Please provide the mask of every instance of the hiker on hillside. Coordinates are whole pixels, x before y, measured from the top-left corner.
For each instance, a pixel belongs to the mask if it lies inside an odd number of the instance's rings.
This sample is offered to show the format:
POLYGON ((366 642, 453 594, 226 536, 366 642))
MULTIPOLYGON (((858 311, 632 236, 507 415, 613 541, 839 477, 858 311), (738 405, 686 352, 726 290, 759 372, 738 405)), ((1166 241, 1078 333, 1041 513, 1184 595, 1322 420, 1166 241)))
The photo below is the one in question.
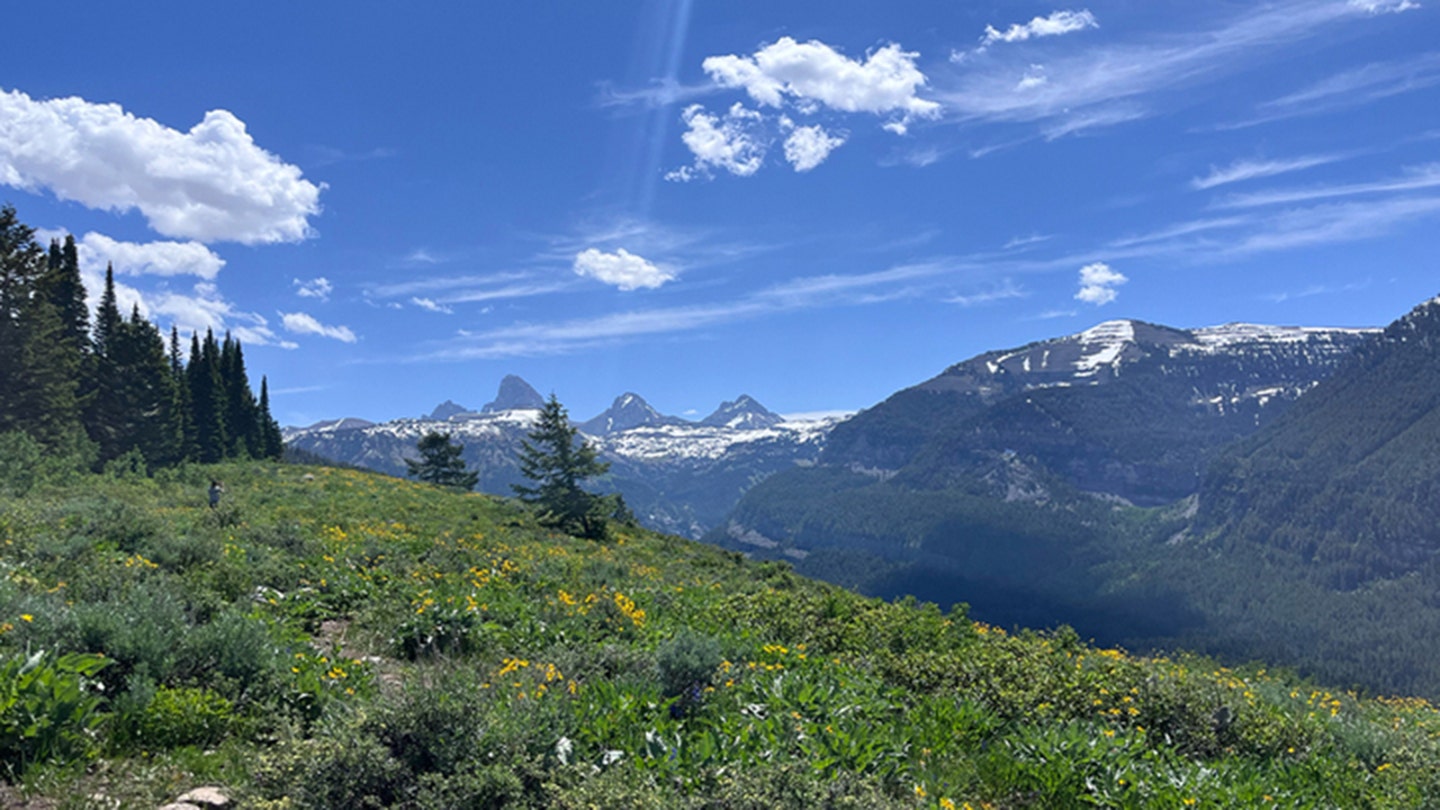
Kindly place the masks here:
POLYGON ((210 509, 214 509, 218 507, 222 493, 225 491, 222 483, 212 479, 208 492, 210 509))

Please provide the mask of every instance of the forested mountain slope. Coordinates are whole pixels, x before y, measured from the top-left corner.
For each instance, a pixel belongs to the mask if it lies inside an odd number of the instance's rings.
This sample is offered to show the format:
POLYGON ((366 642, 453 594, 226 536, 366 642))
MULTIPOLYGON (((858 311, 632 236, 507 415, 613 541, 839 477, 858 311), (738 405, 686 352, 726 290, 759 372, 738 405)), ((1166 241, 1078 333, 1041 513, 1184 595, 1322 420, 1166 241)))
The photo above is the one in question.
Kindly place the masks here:
POLYGON ((1370 580, 1428 568, 1440 548, 1440 301, 1425 302, 1358 349, 1335 375, 1312 391, 1273 424, 1223 454, 1208 473, 1200 497, 1196 534, 1220 536, 1225 543, 1257 543, 1290 551, 1331 571, 1336 587, 1352 588, 1370 580))

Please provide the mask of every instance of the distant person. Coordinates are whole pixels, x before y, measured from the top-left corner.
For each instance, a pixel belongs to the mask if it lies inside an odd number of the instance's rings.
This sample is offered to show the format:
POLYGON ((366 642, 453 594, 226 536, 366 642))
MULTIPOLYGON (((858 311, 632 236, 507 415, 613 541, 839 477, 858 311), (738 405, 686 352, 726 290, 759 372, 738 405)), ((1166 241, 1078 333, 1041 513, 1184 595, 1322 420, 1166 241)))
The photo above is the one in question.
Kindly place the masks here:
POLYGON ((210 509, 214 509, 218 507, 222 494, 225 490, 223 484, 218 481, 212 480, 208 492, 210 509))

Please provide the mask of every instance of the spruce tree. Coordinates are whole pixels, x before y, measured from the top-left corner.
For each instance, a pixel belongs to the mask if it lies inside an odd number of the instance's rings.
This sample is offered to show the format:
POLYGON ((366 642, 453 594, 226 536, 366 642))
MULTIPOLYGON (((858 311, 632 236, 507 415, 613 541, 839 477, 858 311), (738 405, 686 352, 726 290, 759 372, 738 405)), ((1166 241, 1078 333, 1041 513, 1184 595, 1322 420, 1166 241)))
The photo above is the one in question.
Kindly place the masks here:
POLYGON ((179 338, 178 327, 172 324, 169 346, 168 362, 172 384, 171 431, 178 436, 178 445, 176 453, 178 460, 195 460, 198 456, 193 408, 188 381, 179 338))
POLYGON ((220 376, 223 392, 224 408, 229 444, 228 456, 262 456, 260 445, 258 410, 254 396, 250 387, 244 361, 242 345, 227 332, 220 351, 220 376))
POLYGON ((267 378, 262 375, 262 383, 258 407, 260 427, 260 439, 261 443, 259 455, 265 458, 276 460, 281 460, 284 455, 284 445, 280 427, 272 415, 270 410, 267 378))
POLYGON ((198 460, 205 463, 214 463, 227 457, 227 451, 230 446, 225 418, 225 401, 219 366, 220 349, 211 330, 208 330, 203 344, 192 333, 191 359, 186 371, 193 408, 198 460))
POLYGON ((63 248, 58 240, 52 240, 43 285, 46 296, 55 307, 62 323, 64 337, 72 351, 78 354, 88 354, 90 349, 90 312, 87 304, 85 288, 81 277, 77 250, 73 236, 67 234, 63 248))
POLYGON ((599 461, 596 449, 578 437, 579 431, 570 424, 566 410, 552 394, 542 410, 538 422, 522 445, 519 461, 521 472, 535 486, 511 485, 521 500, 540 506, 542 522, 571 533, 594 539, 603 539, 606 531, 606 516, 616 508, 613 499, 590 493, 580 487, 580 481, 608 472, 609 463, 599 461))
POLYGON ((123 389, 122 355, 125 351, 122 333, 126 324, 119 311, 112 267, 107 267, 104 290, 96 313, 84 401, 86 430, 90 438, 98 445, 101 462, 112 459, 129 449, 126 434, 127 415, 123 389))
POLYGON ((424 435, 417 444, 420 461, 406 459, 408 474, 423 481, 441 486, 452 487, 468 491, 472 489, 478 481, 478 473, 466 470, 466 465, 461 456, 463 445, 452 443, 451 434, 432 431, 424 435))

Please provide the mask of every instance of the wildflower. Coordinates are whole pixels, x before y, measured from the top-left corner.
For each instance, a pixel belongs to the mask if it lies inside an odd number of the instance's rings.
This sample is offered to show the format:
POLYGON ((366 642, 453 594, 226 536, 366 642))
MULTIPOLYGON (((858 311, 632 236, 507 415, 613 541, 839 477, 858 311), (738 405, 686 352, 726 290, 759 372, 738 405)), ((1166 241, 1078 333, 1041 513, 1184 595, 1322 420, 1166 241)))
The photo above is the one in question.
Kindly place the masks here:
POLYGON ((955 810, 956 806, 953 801, 948 798, 941 798, 939 802, 939 807, 943 810, 955 810))
POLYGON ((21 614, 20 619, 28 623, 33 621, 33 615, 29 614, 21 614))
POLYGON ((922 798, 927 797, 927 792, 923 786, 924 785, 916 784, 914 787, 914 793, 917 797, 922 798))

